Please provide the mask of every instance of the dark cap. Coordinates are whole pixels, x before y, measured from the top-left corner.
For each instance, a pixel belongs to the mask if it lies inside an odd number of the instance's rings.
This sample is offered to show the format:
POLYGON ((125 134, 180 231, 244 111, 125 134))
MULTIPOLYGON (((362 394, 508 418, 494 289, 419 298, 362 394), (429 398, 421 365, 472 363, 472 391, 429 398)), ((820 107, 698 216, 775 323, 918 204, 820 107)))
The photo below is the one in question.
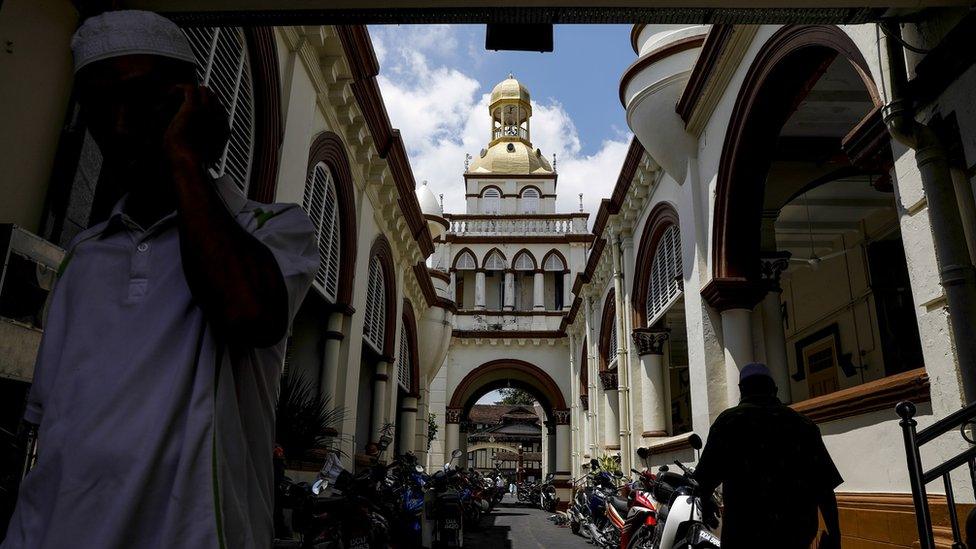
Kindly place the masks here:
POLYGON ((772 376, 770 371, 767 366, 761 363, 754 363, 756 362, 747 364, 740 372, 739 381, 740 384, 747 379, 758 376, 768 377, 772 381, 772 376))

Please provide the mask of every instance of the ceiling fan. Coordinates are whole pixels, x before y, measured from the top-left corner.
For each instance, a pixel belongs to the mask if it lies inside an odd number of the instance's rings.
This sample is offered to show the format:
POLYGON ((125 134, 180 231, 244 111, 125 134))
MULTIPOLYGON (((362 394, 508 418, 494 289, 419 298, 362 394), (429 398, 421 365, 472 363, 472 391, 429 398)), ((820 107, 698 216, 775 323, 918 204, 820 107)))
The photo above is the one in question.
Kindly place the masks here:
POLYGON ((811 219, 809 208, 809 203, 806 199, 806 192, 804 192, 803 197, 806 204, 806 208, 808 231, 808 236, 810 244, 810 257, 804 258, 791 257, 788 259, 792 262, 804 263, 816 270, 822 262, 842 255, 851 250, 851 248, 846 248, 821 256, 816 253, 813 242, 811 219))

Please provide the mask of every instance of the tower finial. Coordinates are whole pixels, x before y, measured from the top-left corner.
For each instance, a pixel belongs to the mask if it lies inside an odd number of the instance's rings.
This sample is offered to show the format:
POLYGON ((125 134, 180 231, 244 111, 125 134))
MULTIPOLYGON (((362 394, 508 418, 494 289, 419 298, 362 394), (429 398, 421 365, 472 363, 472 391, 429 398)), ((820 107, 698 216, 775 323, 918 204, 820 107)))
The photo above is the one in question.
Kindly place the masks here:
POLYGON ((472 157, 469 153, 465 153, 465 155, 464 168, 466 173, 469 169, 469 164, 472 157))
POLYGON ((579 201, 580 205, 579 207, 579 211, 582 212, 584 211, 583 204, 583 193, 579 193, 579 201))
POLYGON ((442 192, 440 195, 439 193, 440 205, 441 212, 443 215, 443 210, 444 208, 443 203, 443 199, 444 195, 442 192))
POLYGON ((510 79, 514 79, 515 78, 513 73, 511 70, 508 75, 509 80, 510 79))

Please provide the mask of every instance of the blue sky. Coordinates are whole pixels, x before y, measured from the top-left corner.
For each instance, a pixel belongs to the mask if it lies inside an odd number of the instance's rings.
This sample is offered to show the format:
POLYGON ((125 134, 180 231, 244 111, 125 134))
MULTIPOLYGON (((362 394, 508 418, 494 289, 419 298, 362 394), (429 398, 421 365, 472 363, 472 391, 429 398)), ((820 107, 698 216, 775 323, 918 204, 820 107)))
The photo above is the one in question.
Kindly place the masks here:
POLYGON ((559 177, 557 208, 561 211, 578 210, 578 192, 584 193, 584 208, 594 214, 600 199, 610 195, 631 137, 618 96, 619 79, 625 69, 636 57, 629 44, 630 25, 564 25, 555 27, 553 53, 485 51, 485 25, 371 26, 370 31, 380 62, 380 85, 393 125, 402 131, 417 181, 428 180, 435 194, 444 193, 445 211, 458 213, 464 210, 462 177, 465 152, 475 156, 488 142, 487 93, 511 72, 529 89, 533 99, 532 141, 547 156, 557 153, 559 177))

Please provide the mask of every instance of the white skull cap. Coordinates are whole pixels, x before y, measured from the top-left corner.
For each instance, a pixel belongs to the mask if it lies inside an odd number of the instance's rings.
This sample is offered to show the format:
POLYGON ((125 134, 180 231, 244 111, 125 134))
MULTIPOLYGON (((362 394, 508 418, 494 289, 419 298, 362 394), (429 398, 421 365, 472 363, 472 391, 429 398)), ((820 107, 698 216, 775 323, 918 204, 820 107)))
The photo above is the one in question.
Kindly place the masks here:
POLYGON ((155 55, 185 61, 193 64, 197 62, 186 36, 177 25, 168 19, 152 12, 136 10, 120 10, 107 12, 87 19, 77 30, 71 40, 75 73, 89 64, 97 61, 126 55, 143 54, 155 55))

